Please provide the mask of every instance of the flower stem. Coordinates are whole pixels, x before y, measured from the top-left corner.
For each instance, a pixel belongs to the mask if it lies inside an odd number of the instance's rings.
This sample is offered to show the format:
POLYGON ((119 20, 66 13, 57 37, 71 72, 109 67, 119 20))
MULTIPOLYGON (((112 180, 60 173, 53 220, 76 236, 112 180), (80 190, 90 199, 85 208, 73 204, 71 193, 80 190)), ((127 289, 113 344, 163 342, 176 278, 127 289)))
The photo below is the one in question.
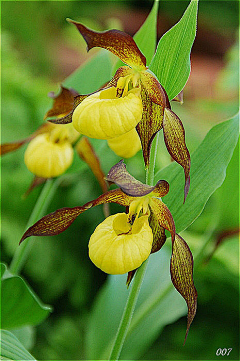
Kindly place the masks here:
MULTIPOLYGON (((115 340, 113 346, 109 359, 114 361, 118 360, 130 325, 133 314, 140 291, 143 280, 147 268, 148 262, 148 258, 138 269, 134 278, 132 287, 131 287, 125 308, 119 326, 115 340)), ((157 150, 158 140, 158 133, 153 142, 151 151, 149 168, 146 171, 146 184, 153 185, 154 180, 154 176, 155 162, 157 150)))
MULTIPOLYGON (((59 178, 55 180, 51 179, 48 179, 45 184, 34 207, 27 224, 26 229, 28 228, 40 218, 44 215, 48 206, 50 203, 57 188, 59 184, 59 178)), ((21 246, 17 248, 12 260, 11 264, 9 269, 12 274, 19 274, 25 263, 31 248, 33 239, 26 239, 21 246)))

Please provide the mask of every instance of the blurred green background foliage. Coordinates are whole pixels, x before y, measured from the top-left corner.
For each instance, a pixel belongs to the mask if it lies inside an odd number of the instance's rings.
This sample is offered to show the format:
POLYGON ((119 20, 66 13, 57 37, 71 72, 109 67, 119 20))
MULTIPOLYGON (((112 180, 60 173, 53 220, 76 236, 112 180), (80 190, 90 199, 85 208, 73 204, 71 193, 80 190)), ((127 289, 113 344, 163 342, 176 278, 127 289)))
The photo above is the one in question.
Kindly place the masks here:
MULTIPOLYGON (((132 35, 138 30, 151 8, 153 1, 2 1, 2 143, 25 138, 42 123, 44 114, 51 106, 51 101, 46 95, 51 91, 58 92, 59 86, 78 66, 82 65, 99 50, 94 50, 88 54, 84 43, 75 28, 66 22, 67 16, 97 30, 104 30, 114 27, 124 30, 132 35)), ((238 300, 238 236, 236 230, 238 226, 238 153, 236 149, 229 165, 224 183, 210 198, 201 217, 183 233, 195 256, 200 246, 209 236, 209 243, 194 274, 199 296, 197 316, 191 327, 186 345, 182 348, 183 336, 186 324, 185 316, 165 327, 151 347, 143 353, 139 359, 184 360, 203 360, 218 359, 216 352, 218 348, 233 348, 228 360, 238 360, 238 300), (215 251, 215 244, 220 238, 222 242, 215 251)), ((86 359, 85 333, 96 297, 107 277, 91 263, 87 255, 88 240, 97 224, 103 220, 102 208, 98 207, 81 215, 67 231, 56 237, 47 237, 36 241, 22 273, 42 301, 53 306, 54 312, 35 329, 29 327, 13 331, 35 358, 45 360, 86 359)), ((192 72, 184 92, 184 105, 172 104, 183 123, 186 131, 187 143, 190 153, 194 151, 212 126, 233 116, 238 110, 238 85, 239 54, 237 34, 238 28, 238 1, 209 1, 199 3, 198 30, 192 53, 192 72)), ((2 159, 2 261, 9 265, 42 186, 33 190, 27 197, 23 197, 33 178, 23 163, 24 147, 2 159)), ((62 182, 47 212, 66 206, 71 207, 83 204, 101 194, 100 187, 89 169, 75 156, 74 172, 70 170, 62 182)), ((179 20, 189 1, 160 1, 158 31, 158 38, 179 20)), ((120 159, 107 146, 106 142, 92 141, 105 173, 120 159)), ((141 152, 126 162, 133 175, 144 182, 144 169, 141 152)), ((111 75, 111 69, 103 69, 101 76, 94 78, 86 74, 85 84, 78 84, 82 92, 94 91, 96 83, 111 75)), ((171 162, 160 138, 160 151, 157 160, 158 169, 171 162)), ((110 210, 114 212, 120 208, 112 205, 110 210)))

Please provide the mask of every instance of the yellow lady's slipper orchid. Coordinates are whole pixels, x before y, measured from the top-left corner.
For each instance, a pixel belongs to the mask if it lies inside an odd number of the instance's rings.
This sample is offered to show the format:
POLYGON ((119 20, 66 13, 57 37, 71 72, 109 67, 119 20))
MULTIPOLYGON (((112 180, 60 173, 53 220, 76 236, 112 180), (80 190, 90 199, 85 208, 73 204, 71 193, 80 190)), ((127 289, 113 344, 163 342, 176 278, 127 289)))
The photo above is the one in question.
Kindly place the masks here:
POLYGON ((143 216, 137 219, 131 226, 128 221, 128 215, 124 213, 119 213, 108 217, 101 223, 97 227, 91 237, 89 243, 89 256, 93 263, 104 272, 111 274, 124 274, 139 267, 149 256, 151 252, 153 237, 151 228, 148 222, 148 216, 143 216))
POLYGON ((73 149, 71 143, 65 140, 56 142, 51 140, 51 134, 45 134, 41 134, 34 138, 29 144, 27 148, 24 156, 24 160, 26 165, 29 170, 38 177, 49 178, 56 177, 60 175, 65 172, 68 167, 72 164, 73 158, 73 149))
POLYGON ((173 218, 167 206, 160 199, 168 193, 169 186, 167 182, 161 180, 154 186, 149 186, 138 181, 128 173, 122 160, 109 170, 106 180, 117 184, 120 188, 109 191, 82 206, 59 209, 43 217, 25 232, 20 242, 31 236, 43 236, 56 235, 66 230, 81 213, 97 205, 113 202, 127 207, 128 212, 110 216, 97 227, 90 239, 89 246, 89 254, 92 261, 105 272, 117 274, 128 272, 127 284, 129 285, 134 275, 136 270, 151 253, 159 251, 166 241, 165 230, 171 232, 172 244, 172 252, 170 272, 173 285, 186 301, 188 308, 188 314, 187 333, 196 313, 197 295, 193 280, 193 261, 191 252, 185 241, 176 233, 173 218))
POLYGON ((183 167, 185 175, 184 202, 188 193, 190 184, 190 156, 185 141, 185 132, 181 121, 171 109, 170 103, 166 92, 154 74, 150 71, 146 65, 146 59, 137 46, 133 38, 124 32, 116 30, 110 30, 103 32, 96 32, 75 21, 68 20, 74 24, 83 37, 87 44, 87 51, 95 47, 100 47, 108 50, 119 57, 126 65, 119 68, 112 79, 101 89, 95 93, 86 95, 79 95, 74 98, 74 104, 70 113, 62 118, 54 121, 58 123, 65 124, 73 121, 74 126, 80 133, 94 138, 103 139, 108 139, 115 138, 136 128, 141 141, 145 165, 148 167, 151 147, 152 142, 156 134, 162 129, 164 133, 164 140, 168 151, 172 158, 183 167))
POLYGON ((119 156, 123 158, 129 158, 134 156, 141 148, 141 144, 140 139, 137 132, 135 128, 130 131, 126 133, 115 138, 110 139, 106 142, 108 142, 108 146, 119 156))
POLYGON ((139 89, 133 89, 120 96, 118 93, 118 88, 114 87, 110 87, 93 94, 83 100, 76 108, 73 113, 72 120, 74 128, 81 133, 92 138, 101 139, 110 139, 122 135, 135 128, 141 119, 142 117, 142 103, 139 89))

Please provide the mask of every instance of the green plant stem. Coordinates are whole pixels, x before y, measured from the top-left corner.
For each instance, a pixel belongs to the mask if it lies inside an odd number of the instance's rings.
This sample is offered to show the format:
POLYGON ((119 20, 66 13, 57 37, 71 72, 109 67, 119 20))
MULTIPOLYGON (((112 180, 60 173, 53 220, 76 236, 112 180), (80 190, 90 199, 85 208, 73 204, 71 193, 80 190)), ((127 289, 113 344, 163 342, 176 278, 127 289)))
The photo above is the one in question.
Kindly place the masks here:
MULTIPOLYGON (((146 270, 147 268, 148 258, 138 269, 134 278, 132 287, 130 290, 126 305, 122 316, 114 343, 109 359, 114 361, 118 360, 126 337, 131 321, 136 304, 141 287, 146 270)), ((154 140, 152 146, 151 151, 149 168, 146 171, 146 183, 153 186, 154 179, 154 175, 155 163, 158 141, 158 134, 154 140)))
MULTIPOLYGON (((50 203, 57 188, 59 184, 59 178, 55 180, 49 178, 44 185, 42 190, 33 209, 27 224, 26 229, 28 228, 40 218, 44 215, 48 206, 50 203)), ((33 242, 33 238, 26 240, 17 248, 12 260, 11 264, 9 269, 12 274, 19 274, 24 265, 30 251, 33 242)))

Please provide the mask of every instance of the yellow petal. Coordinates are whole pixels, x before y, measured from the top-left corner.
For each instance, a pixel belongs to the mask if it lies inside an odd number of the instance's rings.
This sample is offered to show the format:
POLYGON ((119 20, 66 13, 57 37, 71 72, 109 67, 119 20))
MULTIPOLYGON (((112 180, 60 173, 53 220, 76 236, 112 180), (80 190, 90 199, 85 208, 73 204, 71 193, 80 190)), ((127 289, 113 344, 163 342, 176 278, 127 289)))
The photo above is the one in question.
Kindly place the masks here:
POLYGON ((141 97, 133 92, 129 92, 125 97, 116 97, 116 87, 112 87, 93 94, 84 99, 75 109, 72 117, 73 125, 78 132, 89 137, 99 139, 110 139, 121 135, 128 132, 134 128, 142 118, 142 104, 141 97))
POLYGON ((141 144, 140 139, 135 128, 132 129, 132 130, 126 133, 115 138, 109 139, 108 142, 109 147, 119 156, 125 158, 129 158, 134 156, 141 148, 141 144))
POLYGON ((24 156, 24 160, 27 167, 32 173, 39 177, 50 178, 58 176, 65 172, 68 167, 72 164, 73 158, 73 150, 71 145, 68 141, 55 143, 50 140, 49 134, 41 134, 34 138, 29 144, 27 148, 24 156))
POLYGON ((150 254, 153 240, 152 231, 148 223, 148 216, 143 216, 137 219, 131 229, 129 223, 127 223, 128 215, 124 213, 118 213, 107 218, 96 228, 89 241, 89 256, 93 263, 104 272, 111 274, 123 274, 128 272, 137 268, 147 259, 150 254))

